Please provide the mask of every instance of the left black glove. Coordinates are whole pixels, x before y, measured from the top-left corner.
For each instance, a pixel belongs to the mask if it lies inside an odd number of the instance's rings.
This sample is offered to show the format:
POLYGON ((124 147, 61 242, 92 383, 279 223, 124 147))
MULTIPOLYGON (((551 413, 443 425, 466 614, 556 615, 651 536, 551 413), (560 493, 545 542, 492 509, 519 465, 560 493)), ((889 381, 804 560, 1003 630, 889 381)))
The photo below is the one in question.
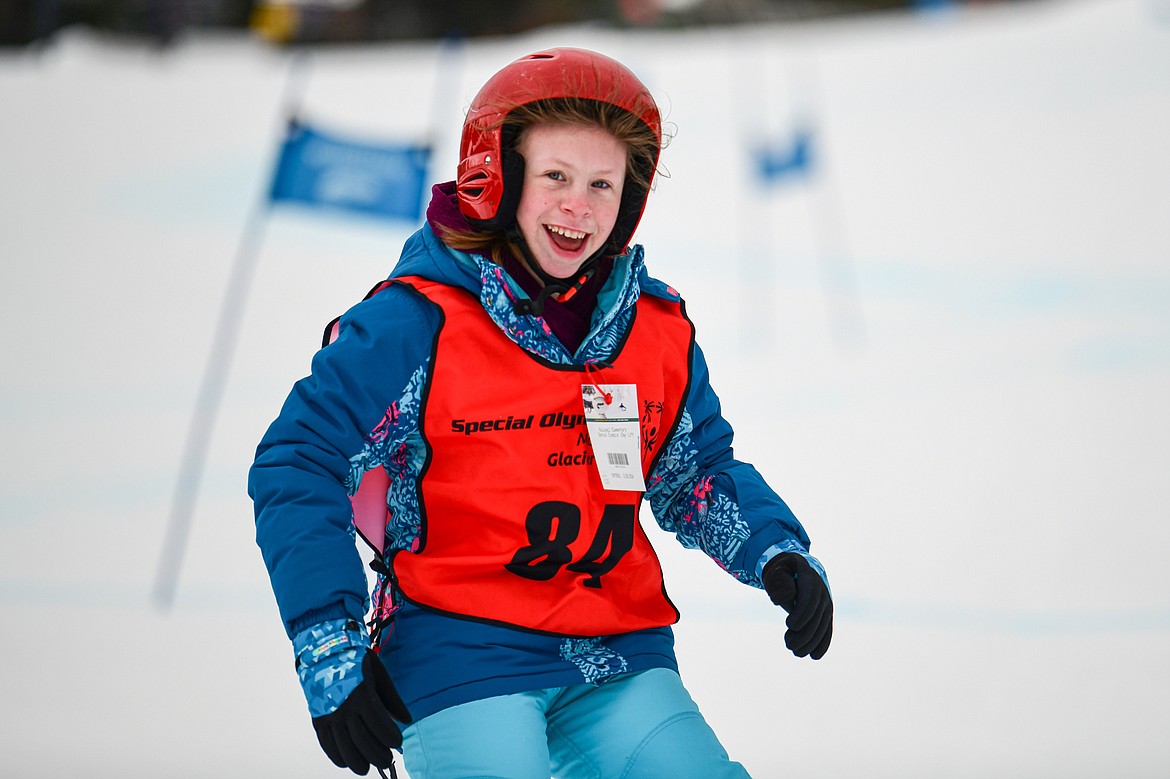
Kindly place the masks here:
POLYGON ((830 592, 824 580, 802 554, 784 552, 771 559, 764 568, 761 579, 764 587, 773 603, 787 610, 785 645, 798 657, 808 656, 817 661, 826 653, 832 638, 833 604, 830 592))

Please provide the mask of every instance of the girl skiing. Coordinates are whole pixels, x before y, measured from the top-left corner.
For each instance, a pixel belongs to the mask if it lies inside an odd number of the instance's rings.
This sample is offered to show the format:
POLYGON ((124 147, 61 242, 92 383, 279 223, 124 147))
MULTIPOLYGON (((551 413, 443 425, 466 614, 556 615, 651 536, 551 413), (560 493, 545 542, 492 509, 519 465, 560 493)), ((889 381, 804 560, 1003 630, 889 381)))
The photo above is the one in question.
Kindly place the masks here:
POLYGON ((491 77, 473 101, 465 119, 456 181, 434 186, 425 226, 409 239, 390 278, 341 318, 258 447, 249 482, 262 550, 321 746, 334 763, 360 774, 393 767, 393 750, 401 747, 412 778, 612 779, 748 776, 726 753, 679 680, 671 626, 678 618, 654 551, 637 520, 644 496, 660 526, 711 557, 732 576, 765 592, 788 612, 786 644, 797 656, 819 659, 831 643, 833 607, 825 575, 799 522, 753 467, 732 458, 732 429, 722 416, 682 301, 673 289, 647 275, 642 247, 629 244, 644 209, 662 146, 661 118, 651 94, 625 66, 592 51, 556 48, 521 58, 491 77), (373 547, 379 579, 367 633, 368 588, 354 539, 354 526, 373 547))

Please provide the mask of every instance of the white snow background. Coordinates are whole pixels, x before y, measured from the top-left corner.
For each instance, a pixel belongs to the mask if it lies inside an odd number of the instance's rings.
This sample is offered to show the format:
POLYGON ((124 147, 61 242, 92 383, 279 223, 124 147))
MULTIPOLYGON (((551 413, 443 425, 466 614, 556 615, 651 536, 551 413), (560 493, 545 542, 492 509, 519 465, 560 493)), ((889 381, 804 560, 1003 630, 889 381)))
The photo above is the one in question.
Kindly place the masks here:
MULTIPOLYGON (((303 74, 305 116, 341 133, 394 141, 436 135, 435 180, 451 178, 462 111, 484 79, 515 57, 549 45, 591 46, 625 61, 652 87, 676 133, 639 234, 652 272, 683 291, 743 458, 755 463, 804 521, 833 584, 838 618, 832 650, 820 663, 794 659, 783 647, 783 612, 652 527, 682 619, 676 631, 683 677, 730 752, 758 777, 1170 777, 1170 572, 1170 5, 1162 0, 1036 3, 747 29, 625 34, 583 26, 473 42, 445 65, 434 43, 315 49, 303 74), (747 149, 769 138, 781 142, 799 125, 814 133, 812 173, 764 187, 753 177, 747 149)), ((318 750, 254 537, 245 481, 256 443, 294 381, 306 373, 322 327, 388 272, 410 227, 278 207, 262 214, 258 261, 171 611, 150 600, 180 458, 233 260, 272 171, 292 55, 243 37, 198 36, 164 52, 69 31, 42 51, 0 54, 0 431, 0 774, 4 777, 342 777, 318 750)))

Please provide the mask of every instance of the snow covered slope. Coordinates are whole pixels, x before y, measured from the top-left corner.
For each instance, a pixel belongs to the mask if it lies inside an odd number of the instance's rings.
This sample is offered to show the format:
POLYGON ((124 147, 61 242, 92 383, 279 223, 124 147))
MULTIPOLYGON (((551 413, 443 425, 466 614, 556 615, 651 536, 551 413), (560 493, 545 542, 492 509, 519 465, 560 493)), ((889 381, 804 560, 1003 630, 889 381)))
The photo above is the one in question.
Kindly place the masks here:
POLYGON ((0 432, 0 692, 0 774, 6 777, 341 777, 318 750, 253 536, 245 479, 255 445, 294 380, 304 374, 323 325, 387 273, 409 228, 279 208, 263 215, 257 267, 172 610, 162 614, 149 600, 184 439, 230 269, 269 174, 290 76, 307 116, 339 131, 390 139, 436 138, 436 178, 450 178, 462 109, 489 73, 519 55, 551 44, 596 47, 630 64, 654 90, 676 132, 640 233, 652 272, 684 292, 743 457, 756 463, 805 522, 833 583, 839 617, 833 648, 821 663, 800 662, 784 651, 782 613, 658 531, 671 594, 685 614, 676 631, 685 679, 729 750, 759 779, 790 777, 1164 777, 1170 774, 1170 681, 1163 669, 1170 647, 1170 147, 1170 6, 1159 0, 1062 1, 748 30, 632 34, 575 28, 476 42, 449 60, 431 43, 313 51, 297 71, 288 55, 242 39, 199 38, 162 53, 69 33, 41 53, 0 55, 0 432), (764 185, 753 176, 749 149, 804 128, 813 140, 810 173, 764 185))

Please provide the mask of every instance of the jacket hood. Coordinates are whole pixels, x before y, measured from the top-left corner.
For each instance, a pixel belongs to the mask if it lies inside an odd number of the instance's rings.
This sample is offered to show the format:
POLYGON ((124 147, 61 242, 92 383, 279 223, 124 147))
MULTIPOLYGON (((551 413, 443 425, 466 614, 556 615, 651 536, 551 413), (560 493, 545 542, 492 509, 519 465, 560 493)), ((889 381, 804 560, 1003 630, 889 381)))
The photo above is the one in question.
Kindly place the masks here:
POLYGON ((478 295, 482 286, 482 276, 478 264, 471 255, 450 249, 439 240, 429 225, 424 225, 406 241, 399 259, 391 273, 390 277, 418 276, 453 286, 462 287, 478 295))
POLYGON ((451 249, 441 242, 429 225, 425 225, 407 240, 399 260, 391 273, 390 278, 415 276, 467 290, 479 298, 488 314, 509 337, 530 351, 556 363, 570 363, 608 354, 612 349, 604 343, 604 334, 623 330, 610 327, 616 322, 629 316, 636 301, 643 292, 665 298, 678 299, 677 292, 647 275, 641 246, 636 245, 615 260, 614 268, 599 294, 591 328, 583 343, 571 355, 554 336, 542 318, 514 313, 514 302, 529 297, 516 281, 500 266, 483 257, 451 249))
MULTIPOLYGON (((461 287, 477 295, 481 293, 484 281, 489 276, 498 276, 499 266, 484 258, 448 248, 435 234, 429 225, 424 225, 406 241, 398 261, 391 272, 390 277, 418 276, 453 286, 461 287)), ((677 291, 649 275, 645 266, 643 248, 635 244, 627 253, 616 258, 612 277, 601 294, 599 304, 603 309, 626 298, 631 305, 637 297, 628 300, 627 289, 632 286, 659 297, 677 299, 677 291)), ((504 274, 515 297, 528 297, 519 285, 504 274)))

